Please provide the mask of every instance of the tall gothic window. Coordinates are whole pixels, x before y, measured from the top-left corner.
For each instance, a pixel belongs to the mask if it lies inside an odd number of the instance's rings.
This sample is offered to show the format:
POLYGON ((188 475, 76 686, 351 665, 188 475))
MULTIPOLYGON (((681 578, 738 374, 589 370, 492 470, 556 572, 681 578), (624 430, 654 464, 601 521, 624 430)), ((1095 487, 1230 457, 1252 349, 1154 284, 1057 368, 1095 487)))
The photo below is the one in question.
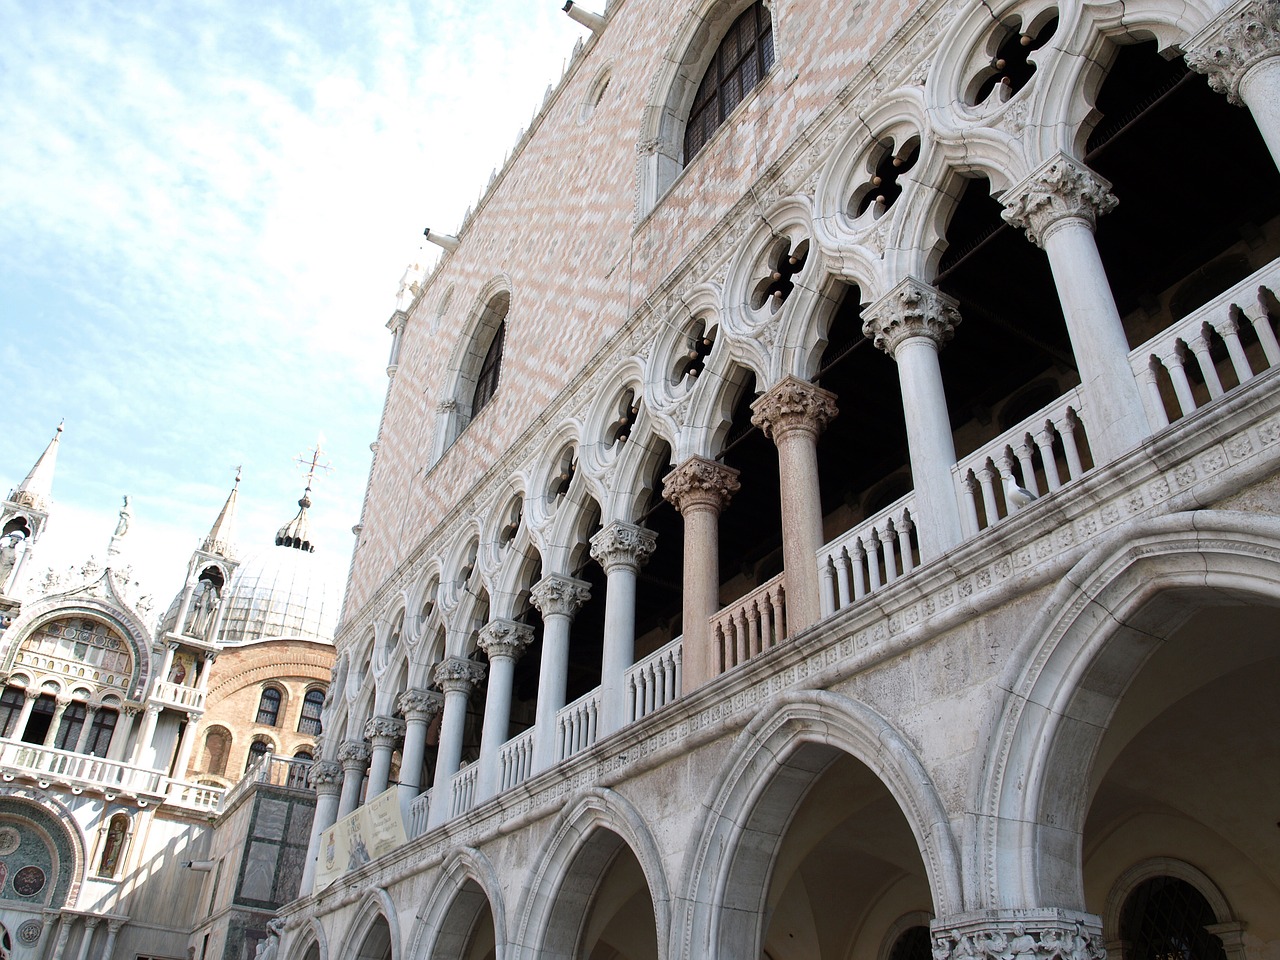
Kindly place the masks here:
POLYGON ((497 391, 505 338, 505 319, 498 327, 487 350, 478 375, 471 405, 471 414, 473 418, 487 405, 497 391))
POLYGON ((318 736, 322 733, 321 717, 325 695, 325 691, 318 689, 314 689, 307 692, 304 699, 298 726, 298 732, 313 736, 318 736))
POLYGON ((265 687, 262 692, 255 723, 273 726, 278 726, 282 697, 280 690, 274 687, 265 687))
POLYGON ((118 714, 116 710, 106 707, 100 707, 95 713, 91 726, 85 752, 89 755, 100 757, 105 757, 107 753, 117 724, 118 714))
POLYGON ((1125 900, 1120 923, 1121 938, 1131 943, 1124 955, 1133 960, 1227 960, 1220 940, 1206 931, 1205 927, 1217 923, 1217 918, 1205 897, 1191 884, 1181 879, 1168 876, 1157 876, 1142 882, 1125 900))
POLYGON ((684 160, 686 165, 698 153, 734 109, 760 81, 775 62, 770 12, 757 0, 738 17, 725 35, 711 61, 698 88, 685 129, 684 160))
POLYGON ((25 698, 25 689, 17 686, 7 686, 0 696, 0 736, 11 737, 18 732, 11 729, 14 725, 17 718, 21 713, 25 698))
POLYGON ((64 710, 54 743, 55 748, 72 751, 76 749, 84 724, 87 715, 86 704, 80 701, 71 701, 64 710))

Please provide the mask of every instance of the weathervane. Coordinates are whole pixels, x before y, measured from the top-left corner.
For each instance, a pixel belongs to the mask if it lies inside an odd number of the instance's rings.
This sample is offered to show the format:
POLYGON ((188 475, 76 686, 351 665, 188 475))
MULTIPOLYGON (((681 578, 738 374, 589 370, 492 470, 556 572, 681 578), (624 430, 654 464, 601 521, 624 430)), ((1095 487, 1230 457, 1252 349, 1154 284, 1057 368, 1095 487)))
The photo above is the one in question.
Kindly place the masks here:
POLYGON ((294 458, 294 462, 306 469, 307 475, 307 489, 310 490, 317 471, 330 472, 333 468, 330 462, 321 462, 321 458, 324 454, 321 444, 324 436, 320 436, 313 450, 305 451, 294 458))

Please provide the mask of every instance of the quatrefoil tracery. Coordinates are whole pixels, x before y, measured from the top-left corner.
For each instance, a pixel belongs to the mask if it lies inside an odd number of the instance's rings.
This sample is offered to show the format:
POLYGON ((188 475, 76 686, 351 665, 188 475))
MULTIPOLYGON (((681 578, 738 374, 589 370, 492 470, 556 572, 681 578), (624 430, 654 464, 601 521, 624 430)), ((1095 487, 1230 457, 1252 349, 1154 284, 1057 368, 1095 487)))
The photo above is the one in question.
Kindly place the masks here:
POLYGON ((778 311, 794 289, 795 285, 793 278, 803 271, 809 251, 809 239, 804 239, 793 247, 791 239, 784 239, 784 243, 779 249, 774 259, 773 268, 768 275, 758 281, 752 292, 751 309, 758 310, 767 305, 771 313, 778 311))
POLYGON ((854 192, 849 205, 849 215, 859 217, 870 208, 874 219, 880 219, 902 193, 903 187, 900 178, 915 165, 919 157, 920 149, 920 138, 912 135, 898 149, 894 138, 883 139, 871 176, 854 192))
POLYGON ((998 27, 990 43, 996 50, 989 62, 970 81, 967 102, 972 106, 983 104, 993 97, 998 102, 1006 101, 1027 85, 1037 68, 1030 55, 1044 46, 1055 33, 1058 23, 1057 13, 1051 10, 1041 15, 1023 31, 1023 17, 1015 16, 998 27))

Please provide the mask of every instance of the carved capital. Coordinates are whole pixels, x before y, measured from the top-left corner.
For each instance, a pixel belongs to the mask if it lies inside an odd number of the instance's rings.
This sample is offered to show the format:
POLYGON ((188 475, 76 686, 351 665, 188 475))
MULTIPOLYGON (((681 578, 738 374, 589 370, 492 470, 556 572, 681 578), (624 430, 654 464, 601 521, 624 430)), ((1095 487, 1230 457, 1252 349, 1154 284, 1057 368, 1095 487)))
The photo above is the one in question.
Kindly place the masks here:
POLYGON ((776 442, 793 431, 801 431, 816 437, 838 413, 835 394, 807 381, 788 375, 753 401, 751 422, 776 442))
POLYGON ((1032 241, 1042 247, 1055 225, 1070 219, 1084 220, 1094 230, 1098 218, 1114 209, 1119 202, 1110 191, 1111 184, 1078 161, 1059 153, 1018 184, 1008 190, 1001 198, 1005 208, 1002 212, 1003 219, 1011 225, 1025 230, 1032 241))
POLYGON ((507 657, 513 660, 518 659, 534 638, 534 631, 532 627, 512 620, 499 618, 490 621, 479 631, 478 646, 485 651, 491 660, 497 657, 507 657))
POLYGON ((343 775, 341 764, 333 761, 320 760, 312 763, 307 773, 307 783, 319 794, 336 794, 340 791, 343 775))
POLYGON ((443 699, 441 695, 434 691, 415 688, 410 688, 399 695, 397 699, 397 706, 408 720, 416 721, 421 720, 429 723, 441 711, 443 704, 443 699))
POLYGON ((142 705, 137 703, 126 703, 121 706, 120 711, 123 715, 136 718, 143 709, 142 705))
POLYGON ((370 749, 363 741, 347 740, 339 745, 336 758, 343 768, 360 768, 368 764, 370 757, 370 749))
POLYGON ((934 938, 932 952, 934 960, 1105 960, 1106 952, 1097 917, 1065 911, 1017 911, 1009 917, 982 916, 950 923, 946 918, 933 923, 934 938))
POLYGON ((683 514, 692 509, 710 509, 718 512, 728 505, 734 493, 741 488, 738 479, 739 471, 724 464, 693 455, 663 478, 663 496, 683 514))
POLYGON ((636 571, 649 560, 656 548, 656 534, 649 529, 622 521, 613 521, 604 527, 590 539, 590 554, 607 572, 619 566, 626 566, 636 571))
POLYGON ((591 596, 588 582, 558 574, 548 574, 532 586, 530 597, 531 602, 540 612, 544 618, 550 615, 559 614, 572 618, 591 596))
POLYGON ((911 277, 906 277, 889 292, 864 311, 863 334, 872 340, 876 347, 894 357, 901 343, 913 338, 922 337, 932 340, 939 348, 953 337, 955 328, 961 321, 957 301, 934 288, 911 277))
POLYGON ((433 679, 445 693, 454 692, 470 693, 471 689, 483 679, 486 673, 484 665, 464 658, 456 657, 449 657, 437 664, 433 671, 433 679))
POLYGON ((1211 89, 1226 96, 1231 104, 1243 106, 1239 91, 1241 82, 1247 72, 1259 62, 1280 55, 1280 4, 1274 0, 1248 0, 1234 5, 1192 37, 1187 44, 1186 62, 1191 69, 1206 76, 1211 89))
POLYGON ((376 746, 385 746, 392 745, 404 735, 404 722, 394 717, 377 715, 370 718, 365 722, 364 735, 376 746))

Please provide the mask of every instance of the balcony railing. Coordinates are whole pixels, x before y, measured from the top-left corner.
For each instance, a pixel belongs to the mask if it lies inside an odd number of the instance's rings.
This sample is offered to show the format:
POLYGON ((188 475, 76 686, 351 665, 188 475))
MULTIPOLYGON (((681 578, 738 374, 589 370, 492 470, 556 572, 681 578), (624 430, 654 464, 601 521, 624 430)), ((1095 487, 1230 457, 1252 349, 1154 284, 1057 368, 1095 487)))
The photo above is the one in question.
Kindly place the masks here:
POLYGON ((557 760, 564 760, 596 743, 597 735, 601 692, 600 688, 596 688, 563 708, 556 714, 557 752, 557 760))
POLYGON ((206 691, 197 688, 167 681, 158 681, 153 688, 151 698, 164 704, 182 709, 193 710, 204 710, 206 691))
POLYGON ((501 790, 506 790, 517 786, 529 777, 532 771, 532 766, 534 743, 534 728, 529 728, 505 743, 501 748, 500 755, 501 790))
POLYGON ((452 793, 451 816, 459 816, 468 811, 474 803, 479 767, 479 763, 473 763, 464 768, 454 775, 452 782, 452 793))
POLYGON ((1269 369, 1280 366, 1280 347, 1269 315, 1280 315, 1276 293, 1280 288, 1280 260, 1260 270, 1158 334, 1130 354, 1131 365, 1144 388, 1144 399, 1152 427, 1159 429, 1191 413, 1213 399, 1269 369), (1248 349, 1240 334, 1244 332, 1252 342, 1248 349))
POLYGON ((1081 476, 1092 463, 1088 448, 1083 413, 1083 399, 1077 387, 959 461, 952 469, 967 535, 973 536, 1017 510, 1006 498, 1005 482, 1010 479, 1036 496, 1057 490, 1064 484, 1081 476))
POLYGON ((240 780, 227 790, 222 806, 227 808, 252 787, 259 784, 295 788, 307 788, 306 778, 313 761, 272 754, 264 754, 251 765, 240 780))
POLYGON ((635 722, 678 698, 682 691, 682 637, 678 637, 627 669, 624 680, 627 701, 626 722, 635 722))
POLYGON ((3 738, 0 742, 0 769, 4 770, 4 779, 13 780, 15 774, 30 776, 43 788, 56 783, 73 788, 98 790, 108 794, 118 794, 162 796, 165 792, 165 777, 157 771, 144 769, 120 762, 3 738))
POLYGON ((409 839, 422 835, 427 831, 428 825, 431 793, 430 789, 414 798, 410 804, 407 828, 409 839))
POLYGON ((905 496, 831 542, 820 551, 818 556, 822 611, 825 617, 894 581, 914 569, 918 552, 913 515, 915 508, 914 492, 905 496))
POLYGON ((788 636, 785 612, 785 575, 780 574, 729 606, 714 614, 710 621, 712 642, 718 673, 728 670, 785 640, 788 636))
POLYGON ((189 783, 177 780, 169 780, 166 797, 167 802, 187 809, 212 814, 216 814, 227 807, 229 792, 223 787, 189 783))

